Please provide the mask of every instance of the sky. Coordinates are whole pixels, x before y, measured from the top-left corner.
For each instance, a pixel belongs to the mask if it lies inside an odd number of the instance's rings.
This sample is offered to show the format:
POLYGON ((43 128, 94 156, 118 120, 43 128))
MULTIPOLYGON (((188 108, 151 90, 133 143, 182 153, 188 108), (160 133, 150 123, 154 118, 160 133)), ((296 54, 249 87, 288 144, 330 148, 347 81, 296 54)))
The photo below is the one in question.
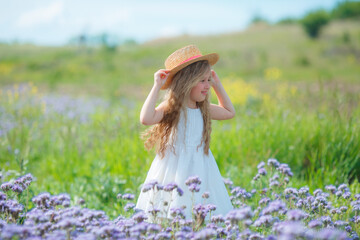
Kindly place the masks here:
POLYGON ((244 30, 255 16, 260 16, 272 23, 286 17, 300 18, 309 11, 321 8, 328 10, 332 9, 340 0, 229 0, 183 0, 179 1, 163 0, 104 0, 100 1, 84 0, 0 0, 0 42, 10 42, 14 41, 31 43, 39 45, 60 45, 67 44, 71 38, 84 34, 95 36, 103 33, 107 33, 114 36, 120 41, 132 39, 140 43, 163 37, 172 37, 184 34, 199 35, 210 35, 240 31, 244 30))

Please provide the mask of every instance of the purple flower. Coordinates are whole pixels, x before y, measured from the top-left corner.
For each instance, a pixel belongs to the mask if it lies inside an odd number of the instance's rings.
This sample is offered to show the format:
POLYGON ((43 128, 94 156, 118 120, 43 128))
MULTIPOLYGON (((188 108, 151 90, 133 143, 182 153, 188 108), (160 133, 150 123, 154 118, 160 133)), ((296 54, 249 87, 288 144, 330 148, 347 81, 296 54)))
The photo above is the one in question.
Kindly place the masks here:
POLYGON ((281 184, 277 181, 275 180, 273 181, 271 181, 269 185, 270 188, 277 187, 281 184))
POLYGON ((345 199, 349 199, 351 197, 351 193, 350 192, 346 192, 341 196, 345 199))
POLYGON ((145 213, 146 212, 141 211, 137 213, 136 213, 132 216, 132 220, 133 219, 139 223, 147 219, 147 217, 145 213))
POLYGON ((259 168, 258 171, 259 174, 265 176, 267 173, 268 172, 264 169, 266 168, 259 168))
POLYGON ((256 227, 261 227, 262 225, 266 226, 270 226, 273 220, 273 217, 270 215, 264 215, 262 216, 261 216, 252 224, 256 227))
POLYGON ((206 199, 210 197, 210 193, 208 192, 204 192, 202 196, 201 197, 206 199))
POLYGON ((230 187, 234 184, 233 183, 230 179, 226 178, 228 179, 223 178, 223 180, 224 184, 228 186, 229 187, 230 187))
POLYGON ((312 220, 308 223, 308 227, 311 228, 318 228, 322 227, 323 223, 322 225, 322 221, 316 220, 312 220))
POLYGON ((171 208, 170 211, 171 216, 175 217, 177 216, 181 218, 185 218, 185 216, 184 209, 182 208, 171 208))
POLYGON ((307 187, 301 187, 298 192, 300 196, 301 195, 305 195, 309 193, 309 188, 307 187))
POLYGON ((12 184, 8 182, 6 182, 1 185, 1 189, 5 192, 10 190, 11 188, 12 190, 12 184))
POLYGON ((212 216, 211 218, 211 222, 216 223, 221 223, 225 222, 225 218, 221 215, 215 215, 217 216, 212 216))
POLYGON ((127 203, 124 207, 125 212, 127 212, 134 208, 135 206, 135 204, 133 203, 127 203))
POLYGON ((165 185, 163 189, 164 191, 169 192, 170 192, 177 188, 177 184, 175 183, 170 183, 166 185, 165 185))
POLYGON ((327 228, 323 228, 325 229, 321 229, 318 233, 317 232, 315 237, 319 239, 332 239, 343 240, 347 239, 347 235, 346 232, 335 229, 327 228))
POLYGON ((287 216, 288 220, 298 221, 304 219, 308 217, 308 214, 302 211, 303 210, 296 209, 292 209, 287 212, 287 216))
POLYGON ((267 215, 273 213, 273 212, 286 211, 286 204, 280 200, 277 200, 270 202, 268 206, 262 210, 262 214, 265 215, 267 215))
POLYGON ((247 220, 245 219, 250 219, 252 218, 254 214, 251 209, 250 207, 243 207, 245 208, 238 209, 234 209, 227 213, 226 218, 227 220, 231 221, 231 222, 233 225, 236 224, 240 221, 247 220))
POLYGON ((285 194, 291 194, 298 195, 298 193, 297 189, 293 188, 286 188, 284 191, 285 194))
POLYGON ((156 240, 161 239, 171 239, 171 235, 172 236, 170 233, 166 232, 161 232, 157 234, 155 238, 156 240))
POLYGON ((210 239, 216 236, 217 232, 213 229, 209 228, 204 228, 198 232, 195 233, 194 239, 210 239))
POLYGON ((134 199, 134 195, 129 193, 124 194, 122 195, 122 199, 127 200, 133 200, 134 199))
POLYGON ((260 162, 257 166, 258 169, 260 169, 264 167, 265 166, 265 162, 261 161, 263 162, 260 162))
POLYGON ((346 184, 341 184, 340 186, 339 184, 338 190, 341 191, 348 191, 348 188, 346 184))
POLYGON ((200 184, 201 184, 201 179, 197 176, 190 176, 185 182, 186 185, 189 186, 192 184, 197 184, 195 185, 200 184))
POLYGON ((286 237, 283 239, 292 239, 303 238, 305 234, 306 230, 305 226, 300 222, 285 221, 283 222, 279 222, 274 224, 273 231, 281 236, 282 236, 286 237))
POLYGON ((271 158, 267 161, 268 166, 272 166, 276 168, 281 164, 275 159, 271 158))
POLYGON ((189 187, 189 191, 194 192, 199 192, 200 191, 200 187, 196 184, 192 183, 189 187))
POLYGON ((334 194, 336 191, 336 187, 332 185, 329 185, 325 186, 325 189, 330 192, 334 194))
POLYGON ((259 205, 266 205, 269 201, 270 203, 270 198, 266 197, 264 198, 263 198, 259 201, 259 205))
POLYGON ((182 196, 184 192, 183 191, 180 187, 177 187, 177 191, 180 197, 181 196, 182 196))

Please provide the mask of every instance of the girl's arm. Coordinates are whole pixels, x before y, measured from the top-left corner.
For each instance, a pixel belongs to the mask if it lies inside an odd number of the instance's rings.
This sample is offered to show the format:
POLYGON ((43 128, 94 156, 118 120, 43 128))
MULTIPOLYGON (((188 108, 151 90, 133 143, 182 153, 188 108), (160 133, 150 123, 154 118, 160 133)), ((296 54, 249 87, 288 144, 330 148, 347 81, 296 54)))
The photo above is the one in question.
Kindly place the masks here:
POLYGON ((154 75, 154 84, 151 90, 142 107, 140 114, 140 122, 144 125, 151 125, 159 123, 162 120, 164 112, 165 106, 165 102, 163 102, 156 108, 155 109, 156 102, 158 98, 159 92, 164 83, 165 83, 168 76, 168 72, 166 70, 160 69, 154 75))
POLYGON ((217 96, 219 104, 218 105, 212 104, 210 104, 210 111, 211 119, 216 120, 224 120, 233 118, 235 115, 235 110, 232 103, 223 86, 219 78, 214 70, 211 70, 211 73, 214 80, 213 87, 217 96))

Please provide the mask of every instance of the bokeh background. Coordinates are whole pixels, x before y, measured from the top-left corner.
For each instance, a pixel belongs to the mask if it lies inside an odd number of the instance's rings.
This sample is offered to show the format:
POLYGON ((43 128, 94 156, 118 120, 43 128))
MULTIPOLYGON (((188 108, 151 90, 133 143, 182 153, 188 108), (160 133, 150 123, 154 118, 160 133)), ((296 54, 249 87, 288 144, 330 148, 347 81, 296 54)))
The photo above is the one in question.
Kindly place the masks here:
MULTIPOLYGON (((30 190, 33 195, 43 192, 54 194, 69 193, 74 203, 83 197, 87 207, 103 210, 113 218, 123 211, 116 197, 118 193, 133 193, 137 196, 155 154, 145 150, 140 135, 147 128, 139 123, 139 111, 153 83, 153 73, 164 66, 164 59, 175 50, 194 43, 205 53, 218 52, 221 60, 214 66, 237 111, 236 118, 226 121, 214 121, 211 148, 223 177, 229 178, 237 185, 251 190, 258 163, 272 157, 289 164, 294 174, 291 187, 308 186, 311 191, 329 184, 347 183, 354 192, 359 192, 360 168, 360 1, 304 1, 294 2, 274 0, 257 2, 235 1, 64 1, 1 1, 0 21, 0 168, 3 182, 26 173, 32 173, 36 179, 30 190)), ((213 91, 212 102, 218 102, 213 91)))

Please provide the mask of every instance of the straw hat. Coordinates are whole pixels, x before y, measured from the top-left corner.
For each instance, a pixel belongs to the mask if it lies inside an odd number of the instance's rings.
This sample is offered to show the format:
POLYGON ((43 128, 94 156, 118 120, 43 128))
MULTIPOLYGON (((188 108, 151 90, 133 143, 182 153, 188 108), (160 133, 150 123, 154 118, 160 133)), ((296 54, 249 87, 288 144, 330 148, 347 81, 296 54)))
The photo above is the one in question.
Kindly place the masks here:
POLYGON ((166 89, 170 86, 172 79, 177 72, 189 65, 195 62, 203 60, 208 60, 209 64, 213 65, 218 61, 219 57, 218 53, 213 53, 205 55, 202 55, 200 51, 197 46, 193 45, 189 45, 177 50, 170 55, 165 61, 165 67, 169 72, 168 78, 167 79, 164 85, 163 85, 161 89, 166 89))

